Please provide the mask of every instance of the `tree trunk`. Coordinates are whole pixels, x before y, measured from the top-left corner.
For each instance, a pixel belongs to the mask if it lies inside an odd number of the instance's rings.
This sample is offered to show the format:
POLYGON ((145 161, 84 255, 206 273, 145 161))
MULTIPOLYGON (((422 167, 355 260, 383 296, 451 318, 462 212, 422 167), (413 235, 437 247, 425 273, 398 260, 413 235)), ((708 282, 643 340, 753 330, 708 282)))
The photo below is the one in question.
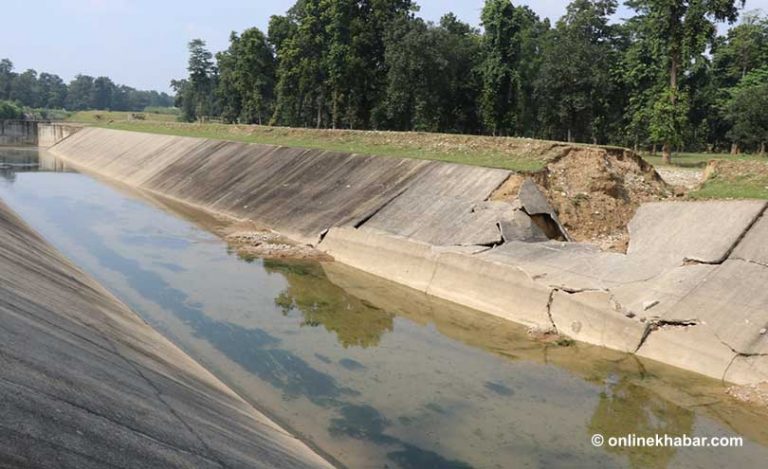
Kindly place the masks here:
POLYGON ((668 164, 668 165, 672 163, 671 152, 671 147, 669 143, 665 143, 663 146, 662 153, 662 161, 664 164, 668 164))
POLYGON ((764 142, 762 142, 760 146, 760 150, 759 155, 761 156, 765 156, 766 150, 766 143, 764 142))
POLYGON ((570 127, 569 126, 567 133, 567 141, 568 143, 572 143, 572 132, 570 127))
POLYGON ((737 143, 732 143, 731 147, 730 154, 734 156, 739 154, 740 151, 739 146, 737 143))
POLYGON ((651 152, 651 156, 656 156, 657 152, 657 145, 655 142, 652 146, 651 152))

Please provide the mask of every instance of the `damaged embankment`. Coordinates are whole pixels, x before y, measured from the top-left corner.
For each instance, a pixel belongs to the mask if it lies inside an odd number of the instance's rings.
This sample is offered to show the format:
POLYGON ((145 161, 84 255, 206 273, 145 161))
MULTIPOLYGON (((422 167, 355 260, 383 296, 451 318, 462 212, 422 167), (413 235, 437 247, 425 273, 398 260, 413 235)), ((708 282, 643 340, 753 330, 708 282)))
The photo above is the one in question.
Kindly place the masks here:
POLYGON ((764 332, 768 321, 768 263, 765 240, 765 202, 661 202, 644 204, 634 213, 643 196, 665 189, 652 168, 631 154, 600 149, 572 149, 553 162, 541 185, 548 189, 549 201, 533 181, 504 170, 420 161, 87 128, 52 148, 54 154, 83 169, 214 212, 266 225, 300 242, 311 244, 344 263, 427 293, 539 329, 553 329, 574 339, 640 355, 738 384, 768 380, 768 338, 764 332), (559 241, 570 237, 562 225, 578 223, 601 204, 610 212, 601 215, 618 226, 631 218, 627 253, 605 252, 592 245, 559 241), (587 169, 597 160, 595 175, 587 169), (573 171, 586 168, 581 176, 573 171))
POLYGON ((326 467, 328 463, 252 407, 157 332, 85 274, 73 266, 0 202, 0 393, 0 464, 12 467, 72 467, 83 468, 124 467, 190 467, 209 468, 244 467, 326 467))

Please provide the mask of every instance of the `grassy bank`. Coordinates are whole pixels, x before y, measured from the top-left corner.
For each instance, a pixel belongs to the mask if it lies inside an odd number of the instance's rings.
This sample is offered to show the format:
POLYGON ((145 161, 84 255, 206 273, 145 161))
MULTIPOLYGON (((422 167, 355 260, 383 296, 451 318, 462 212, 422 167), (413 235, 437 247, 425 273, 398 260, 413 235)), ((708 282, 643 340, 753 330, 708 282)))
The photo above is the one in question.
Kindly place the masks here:
POLYGON ((768 199, 768 160, 763 158, 759 160, 714 160, 707 169, 707 179, 699 189, 688 195, 694 199, 742 199, 747 198, 768 199))
POLYGON ((196 124, 173 122, 173 116, 145 114, 143 121, 131 118, 130 113, 100 112, 88 112, 74 114, 69 120, 113 129, 256 143, 329 150, 342 152, 434 160, 519 171, 533 171, 543 168, 550 159, 560 154, 566 145, 562 143, 516 138, 410 132, 396 132, 304 129, 248 125, 227 125, 214 123, 196 124))

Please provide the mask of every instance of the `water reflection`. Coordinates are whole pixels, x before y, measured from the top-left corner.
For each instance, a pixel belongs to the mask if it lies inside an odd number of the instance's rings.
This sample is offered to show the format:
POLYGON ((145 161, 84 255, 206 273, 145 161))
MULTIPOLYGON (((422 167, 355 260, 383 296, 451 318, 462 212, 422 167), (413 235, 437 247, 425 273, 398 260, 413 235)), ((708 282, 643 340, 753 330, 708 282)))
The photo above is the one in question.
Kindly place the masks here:
POLYGON ((383 334, 392 331, 394 314, 388 312, 354 296, 327 280, 322 267, 317 263, 265 260, 263 266, 267 272, 283 274, 289 285, 274 300, 284 315, 297 310, 303 315, 302 327, 323 327, 329 332, 335 334, 339 343, 345 347, 356 346, 365 348, 378 345, 383 334))
POLYGON ((227 253, 223 243, 193 225, 81 174, 19 173, 12 184, 0 185, 0 196, 53 243, 247 399, 349 467, 707 467, 720 464, 753 465, 768 458, 766 415, 726 399, 719 383, 619 353, 582 345, 560 347, 531 341, 522 327, 421 294, 334 263, 324 264, 252 260, 248 264, 227 253), (660 433, 721 436, 735 433, 748 437, 746 448, 719 451, 658 448, 613 449, 592 447, 588 437, 593 433, 616 436, 660 433))

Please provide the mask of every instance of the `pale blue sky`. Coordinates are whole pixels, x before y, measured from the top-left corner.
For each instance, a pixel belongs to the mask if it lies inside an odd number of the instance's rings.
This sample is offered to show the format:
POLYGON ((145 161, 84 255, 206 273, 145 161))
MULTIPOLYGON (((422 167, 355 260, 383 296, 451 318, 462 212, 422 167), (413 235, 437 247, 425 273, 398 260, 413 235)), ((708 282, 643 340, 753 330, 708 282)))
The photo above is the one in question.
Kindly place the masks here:
MULTIPOLYGON (((142 89, 167 90, 170 79, 184 77, 186 64, 186 42, 195 37, 204 38, 213 52, 226 48, 230 31, 256 26, 265 31, 271 14, 283 14, 294 2, 289 0, 10 0, 3 0, 0 33, 0 58, 10 57, 18 71, 28 68, 56 73, 68 80, 78 73, 109 76, 118 82, 142 89)), ((420 16, 435 21, 449 10, 465 21, 477 26, 483 0, 416 0, 421 7, 420 16)), ((512 0, 516 4, 527 4, 541 16, 555 20, 562 15, 568 0, 512 0)), ((768 0, 747 0, 746 8, 768 10, 768 0)))

